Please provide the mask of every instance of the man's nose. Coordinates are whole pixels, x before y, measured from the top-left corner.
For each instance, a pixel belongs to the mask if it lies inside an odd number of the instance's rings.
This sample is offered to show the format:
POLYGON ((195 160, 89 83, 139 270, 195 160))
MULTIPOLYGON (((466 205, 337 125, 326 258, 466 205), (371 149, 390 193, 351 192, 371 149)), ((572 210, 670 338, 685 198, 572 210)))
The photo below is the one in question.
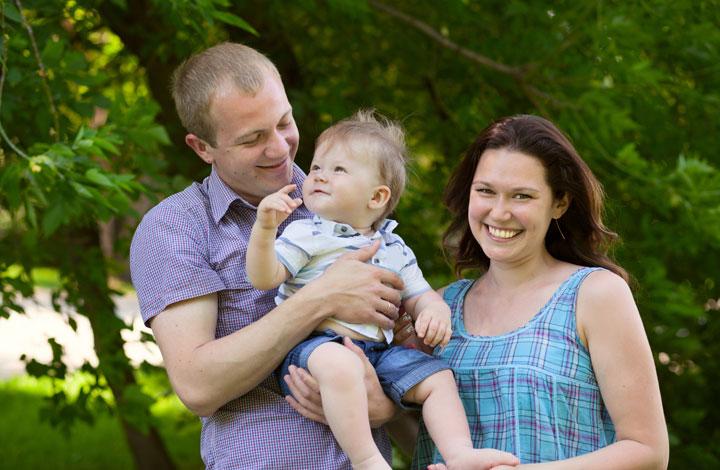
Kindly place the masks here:
POLYGON ((283 134, 275 130, 270 137, 267 147, 265 152, 268 157, 273 158, 283 157, 287 155, 289 151, 290 147, 283 134))

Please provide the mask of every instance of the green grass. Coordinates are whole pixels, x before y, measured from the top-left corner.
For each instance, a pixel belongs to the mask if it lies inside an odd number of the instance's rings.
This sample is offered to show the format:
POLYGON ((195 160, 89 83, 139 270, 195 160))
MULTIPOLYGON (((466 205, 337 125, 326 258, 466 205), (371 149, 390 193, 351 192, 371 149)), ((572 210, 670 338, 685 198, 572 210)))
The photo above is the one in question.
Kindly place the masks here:
MULTIPOLYGON (((60 431, 39 419, 39 410, 44 406, 43 397, 50 389, 49 381, 42 381, 28 377, 17 377, 0 383, 0 452, 3 468, 24 469, 46 468, 75 470, 114 469, 127 469, 133 467, 132 458, 117 418, 106 413, 99 414, 92 426, 82 423, 76 425, 68 438, 60 431)), ((153 409, 153 414, 160 419, 160 432, 178 469, 203 469, 199 453, 199 436, 200 422, 186 411, 175 396, 160 399, 153 409)))

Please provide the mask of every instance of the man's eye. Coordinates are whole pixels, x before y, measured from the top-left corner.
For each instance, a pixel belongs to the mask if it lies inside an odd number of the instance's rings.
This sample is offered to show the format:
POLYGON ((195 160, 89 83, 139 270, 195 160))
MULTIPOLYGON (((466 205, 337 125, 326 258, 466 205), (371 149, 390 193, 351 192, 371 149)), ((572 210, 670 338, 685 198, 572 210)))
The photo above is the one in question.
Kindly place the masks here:
POLYGON ((241 145, 244 145, 249 146, 257 144, 260 140, 260 136, 258 135, 250 139, 241 142, 241 145))

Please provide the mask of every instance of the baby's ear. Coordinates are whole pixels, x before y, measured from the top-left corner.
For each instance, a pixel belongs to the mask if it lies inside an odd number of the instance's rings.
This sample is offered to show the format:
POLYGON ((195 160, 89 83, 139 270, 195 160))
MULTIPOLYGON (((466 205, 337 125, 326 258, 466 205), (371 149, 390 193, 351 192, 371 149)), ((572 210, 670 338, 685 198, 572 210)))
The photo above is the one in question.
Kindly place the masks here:
POLYGON ((377 186, 373 191, 372 197, 368 203, 368 207, 371 209, 381 209, 385 207, 388 203, 390 199, 391 195, 391 191, 389 187, 385 185, 377 186))

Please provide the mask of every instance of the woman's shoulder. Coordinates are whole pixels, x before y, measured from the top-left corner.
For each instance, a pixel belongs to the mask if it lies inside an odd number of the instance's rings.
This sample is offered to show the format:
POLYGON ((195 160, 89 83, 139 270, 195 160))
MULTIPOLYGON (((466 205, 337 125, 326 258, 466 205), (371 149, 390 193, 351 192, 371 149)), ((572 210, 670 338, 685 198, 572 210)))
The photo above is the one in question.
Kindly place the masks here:
POLYGON ((464 291, 466 287, 474 281, 473 279, 459 279, 449 284, 437 289, 438 294, 447 300, 454 298, 464 291))
POLYGON ((625 280, 617 274, 607 269, 597 269, 589 273, 579 289, 576 304, 576 312, 579 332, 583 338, 591 330, 599 328, 617 328, 629 322, 634 321, 639 314, 630 288, 625 280))
POLYGON ((579 296, 587 298, 588 300, 599 299, 606 299, 612 295, 630 294, 630 289, 626 281, 619 275, 607 269, 601 268, 595 269, 588 273, 580 288, 579 296))

